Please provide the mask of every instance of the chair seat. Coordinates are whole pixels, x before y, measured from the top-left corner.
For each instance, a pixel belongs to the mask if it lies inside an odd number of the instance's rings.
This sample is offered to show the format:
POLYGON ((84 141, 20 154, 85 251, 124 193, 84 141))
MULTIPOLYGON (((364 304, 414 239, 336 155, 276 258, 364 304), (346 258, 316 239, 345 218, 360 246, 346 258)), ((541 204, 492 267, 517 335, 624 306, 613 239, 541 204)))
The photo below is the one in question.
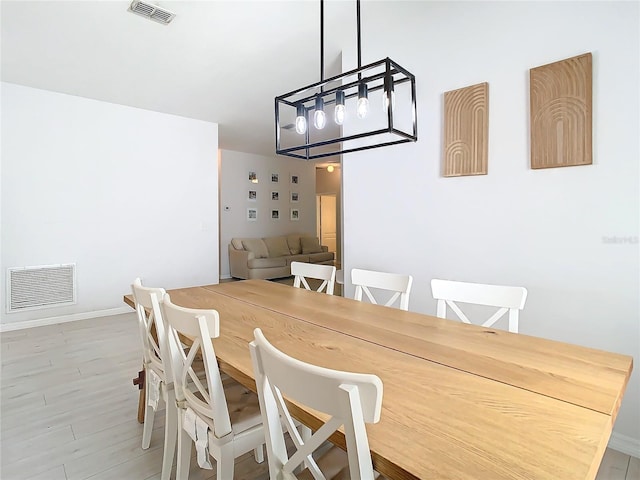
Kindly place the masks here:
MULTIPOLYGON (((319 467, 325 476, 327 480, 351 480, 348 464, 348 456, 346 452, 340 448, 332 445, 329 449, 322 454, 316 461, 319 467)), ((305 469, 295 477, 299 480, 315 480, 309 469, 305 469)), ((376 479, 383 480, 386 478, 374 471, 374 475, 376 479)))
MULTIPOLYGON (((325 476, 327 480, 350 480, 350 474, 348 466, 348 458, 347 453, 338 447, 332 446, 316 460, 317 464, 325 476)), ((315 480, 309 469, 304 469, 302 472, 295 476, 300 480, 315 480)))
MULTIPOLYGON (((226 376, 222 380, 228 407, 232 430, 235 435, 248 430, 254 427, 261 426, 262 422, 258 396, 230 377, 226 376)), ((203 420, 208 424, 212 433, 214 430, 214 424, 213 419, 202 416, 203 420)))

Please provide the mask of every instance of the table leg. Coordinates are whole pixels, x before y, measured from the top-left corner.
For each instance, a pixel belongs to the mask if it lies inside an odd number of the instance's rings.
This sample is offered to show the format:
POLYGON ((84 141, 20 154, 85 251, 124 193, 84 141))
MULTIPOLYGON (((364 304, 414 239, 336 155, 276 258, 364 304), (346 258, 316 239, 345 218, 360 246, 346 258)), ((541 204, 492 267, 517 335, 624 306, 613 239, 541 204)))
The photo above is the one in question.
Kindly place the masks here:
POLYGON ((143 366, 143 370, 139 371, 137 377, 133 379, 133 384, 138 386, 140 391, 139 396, 139 401, 138 408, 137 419, 139 423, 144 423, 145 407, 146 409, 145 400, 146 388, 145 375, 145 371, 143 366))

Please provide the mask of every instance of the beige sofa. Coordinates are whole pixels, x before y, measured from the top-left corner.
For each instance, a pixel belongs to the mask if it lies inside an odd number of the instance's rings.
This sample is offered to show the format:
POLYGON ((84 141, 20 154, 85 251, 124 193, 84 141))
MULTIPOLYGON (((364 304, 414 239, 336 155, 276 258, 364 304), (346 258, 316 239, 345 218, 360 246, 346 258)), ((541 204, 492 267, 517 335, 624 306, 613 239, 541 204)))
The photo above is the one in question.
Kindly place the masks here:
POLYGON ((260 238, 232 238, 229 248, 230 273, 232 277, 243 279, 269 279, 287 277, 291 275, 290 266, 292 261, 334 265, 334 252, 328 252, 328 247, 320 245, 317 237, 303 234, 290 234, 292 235, 260 238))

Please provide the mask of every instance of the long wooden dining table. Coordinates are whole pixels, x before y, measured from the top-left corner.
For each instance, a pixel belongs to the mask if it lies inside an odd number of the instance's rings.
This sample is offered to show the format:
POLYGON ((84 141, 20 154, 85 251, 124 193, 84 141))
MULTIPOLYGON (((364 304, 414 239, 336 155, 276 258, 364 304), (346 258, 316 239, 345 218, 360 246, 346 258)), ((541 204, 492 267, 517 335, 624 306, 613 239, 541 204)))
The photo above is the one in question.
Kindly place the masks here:
MULTIPOLYGON (((304 361, 330 368, 379 375, 384 386, 381 422, 366 426, 374 468, 389 479, 488 480, 516 479, 575 480, 594 479, 606 448, 632 368, 632 357, 535 337, 471 325, 296 288, 269 281, 249 280, 168 291, 174 303, 187 307, 216 309, 220 314, 221 336, 213 341, 221 370, 255 391, 248 345, 256 327, 261 328, 267 339, 284 352, 304 361)), ((294 404, 293 415, 315 430, 327 419, 319 413, 294 404)), ((339 434, 331 440, 344 448, 344 437, 339 434)), ((130 294, 124 301, 133 306, 130 294)))

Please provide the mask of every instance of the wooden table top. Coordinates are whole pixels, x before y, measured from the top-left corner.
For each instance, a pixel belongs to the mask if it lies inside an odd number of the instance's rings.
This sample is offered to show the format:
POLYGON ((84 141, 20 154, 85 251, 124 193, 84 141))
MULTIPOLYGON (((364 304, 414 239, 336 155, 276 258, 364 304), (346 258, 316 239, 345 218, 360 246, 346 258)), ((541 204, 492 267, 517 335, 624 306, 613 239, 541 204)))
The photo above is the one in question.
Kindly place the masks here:
POLYGON ((373 305, 335 296, 326 298, 293 291, 282 284, 255 280, 202 287, 269 309, 429 360, 474 374, 483 376, 601 412, 616 417, 624 390, 631 372, 632 357, 490 328, 479 327, 426 315, 373 305))
MULTIPOLYGON (((253 329, 259 327, 276 347, 301 360, 331 368, 377 374, 384 383, 383 409, 380 423, 366 426, 375 469, 389 478, 484 479, 595 479, 631 368, 631 358, 545 340, 511 334, 487 334, 485 329, 317 293, 264 281, 245 281, 218 285, 174 290, 169 292, 175 304, 197 308, 214 308, 220 312, 222 336, 213 342, 222 370, 254 389, 248 344, 253 338, 253 329), (607 395, 599 395, 587 376, 608 368, 615 374, 604 383, 607 395), (535 368, 536 358, 545 356, 544 352, 552 352, 567 368, 556 372, 555 362, 546 360, 535 368), (579 400, 571 385, 583 395, 597 400, 579 400), (559 386, 560 394, 548 394, 555 382, 559 386)), ((313 412, 300 410, 293 413, 314 429, 325 419, 313 412)))

